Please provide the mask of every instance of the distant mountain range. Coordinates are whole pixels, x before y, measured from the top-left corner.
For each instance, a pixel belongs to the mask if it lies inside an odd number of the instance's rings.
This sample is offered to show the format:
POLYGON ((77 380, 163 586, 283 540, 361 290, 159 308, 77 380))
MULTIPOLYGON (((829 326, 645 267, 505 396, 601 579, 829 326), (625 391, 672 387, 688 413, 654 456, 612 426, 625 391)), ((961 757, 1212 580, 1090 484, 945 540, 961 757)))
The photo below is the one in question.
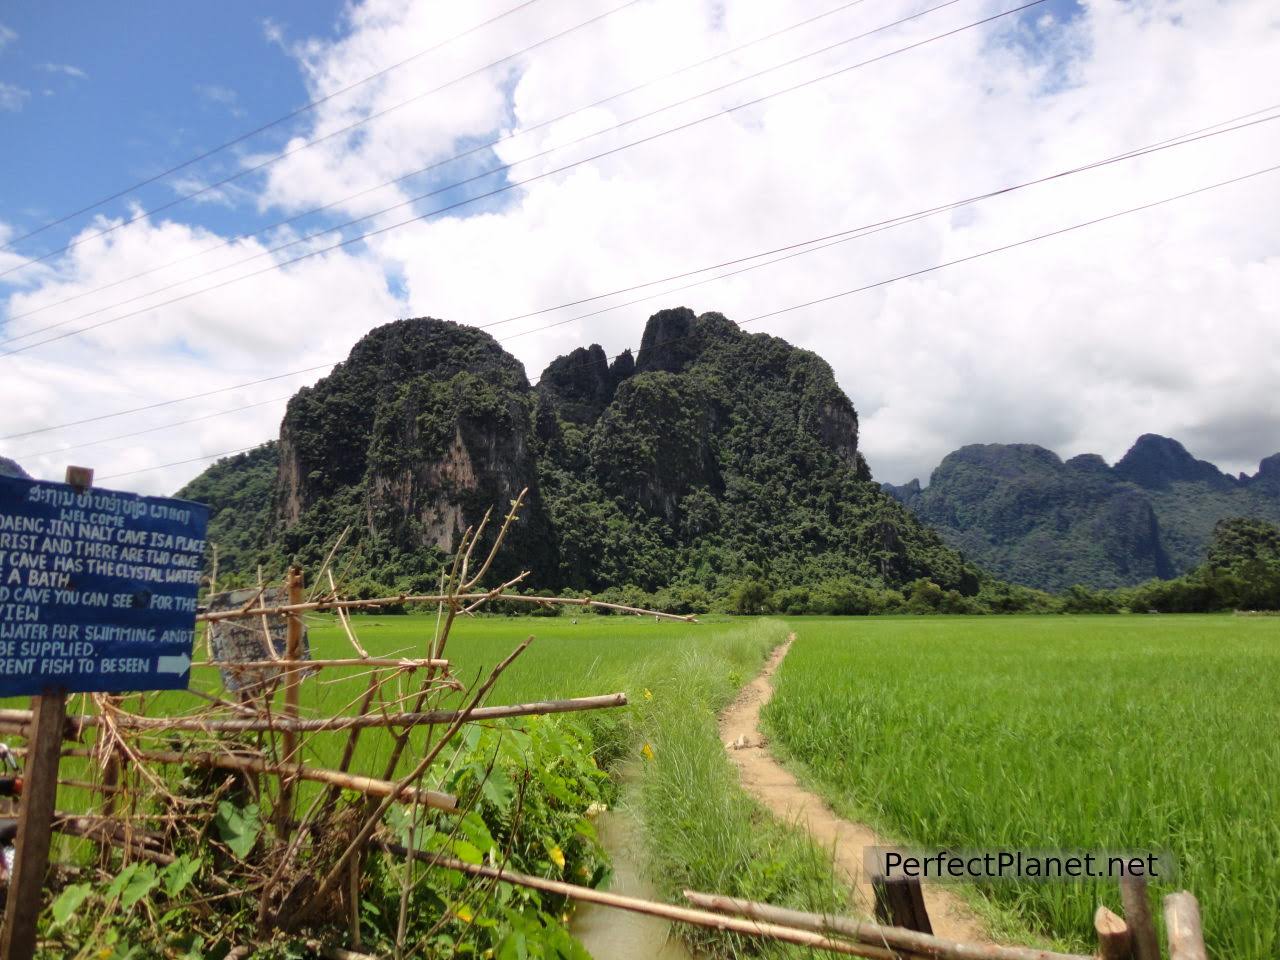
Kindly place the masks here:
POLYGON ((1147 433, 1112 467, 1094 453, 1063 460, 1046 448, 1030 444, 967 445, 945 457, 923 489, 918 481, 883 487, 972 561, 1004 579, 1056 592, 1077 583, 1096 588, 1114 587, 1183 574, 1202 562, 1216 521, 1227 517, 1244 516, 1280 522, 1280 453, 1262 460, 1257 474, 1232 477, 1206 461, 1195 459, 1178 440, 1147 433))

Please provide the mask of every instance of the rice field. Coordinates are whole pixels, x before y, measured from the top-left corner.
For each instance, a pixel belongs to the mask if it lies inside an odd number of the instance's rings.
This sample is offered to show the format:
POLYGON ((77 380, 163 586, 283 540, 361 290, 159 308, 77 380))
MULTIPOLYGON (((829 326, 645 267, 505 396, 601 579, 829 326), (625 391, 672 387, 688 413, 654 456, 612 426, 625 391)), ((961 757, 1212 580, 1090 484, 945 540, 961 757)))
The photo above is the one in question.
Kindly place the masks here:
MULTIPOLYGON (((1272 960, 1280 951, 1280 618, 1174 616, 794 619, 797 641, 782 666, 765 720, 778 748, 843 815, 868 821, 897 840, 926 846, 1001 848, 1168 849, 1178 859, 1177 887, 1193 890, 1201 903, 1210 955, 1245 960, 1272 960)), ((1031 928, 1089 952, 1092 913, 1100 901, 1119 911, 1117 890, 1098 881, 1001 882, 980 891, 1031 928)))

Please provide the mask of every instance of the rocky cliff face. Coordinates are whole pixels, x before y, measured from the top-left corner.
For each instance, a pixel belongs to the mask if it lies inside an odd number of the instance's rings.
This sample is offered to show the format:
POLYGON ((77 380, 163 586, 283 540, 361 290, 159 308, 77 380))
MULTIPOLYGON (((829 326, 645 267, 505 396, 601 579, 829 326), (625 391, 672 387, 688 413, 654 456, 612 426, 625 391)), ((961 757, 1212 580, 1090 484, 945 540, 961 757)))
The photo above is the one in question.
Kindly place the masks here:
MULTIPOLYGON (((747 575, 765 575, 780 585, 847 573, 897 586, 925 575, 947 588, 976 589, 976 578, 956 554, 875 485, 859 451, 857 414, 822 358, 764 334, 748 335, 719 313, 696 314, 684 308, 659 312, 647 324, 638 354, 609 359, 597 344, 553 360, 532 390, 519 363, 481 331, 429 318, 400 321, 372 330, 331 374, 292 398, 281 427, 271 519, 259 537, 234 529, 234 513, 222 513, 238 543, 264 542, 276 557, 296 556, 313 565, 347 526, 371 570, 384 579, 436 578, 439 556, 455 547, 463 530, 528 486, 531 500, 507 552, 508 570, 531 569, 534 583, 593 590, 630 583, 650 591, 674 582, 719 586, 747 575)), ((217 501, 235 501, 234 472, 217 465, 190 487, 217 501)))
POLYGON ((1256 476, 1233 479, 1208 462, 1196 460, 1178 441, 1150 434, 1141 437, 1113 469, 1098 455, 1084 454, 1063 462, 1053 452, 1034 445, 976 445, 958 449, 943 460, 924 489, 917 481, 884 489, 938 529, 947 541, 1002 577, 1040 588, 1059 590, 1076 583, 1094 587, 1111 587, 1182 574, 1202 562, 1216 522, 1235 515, 1280 520, 1280 485, 1272 479, 1280 470, 1280 455, 1264 460, 1256 476))
POLYGON ((337 536, 344 526, 355 526, 375 548, 394 555, 429 548, 449 552, 467 527, 478 523, 487 509, 503 507, 524 488, 531 488, 531 505, 514 543, 526 545, 529 555, 549 562, 547 550, 537 548, 539 535, 545 543, 546 517, 539 497, 531 447, 533 398, 522 367, 486 333, 430 317, 390 323, 369 333, 329 375, 291 399, 280 430, 277 520, 286 544, 295 549, 337 536))

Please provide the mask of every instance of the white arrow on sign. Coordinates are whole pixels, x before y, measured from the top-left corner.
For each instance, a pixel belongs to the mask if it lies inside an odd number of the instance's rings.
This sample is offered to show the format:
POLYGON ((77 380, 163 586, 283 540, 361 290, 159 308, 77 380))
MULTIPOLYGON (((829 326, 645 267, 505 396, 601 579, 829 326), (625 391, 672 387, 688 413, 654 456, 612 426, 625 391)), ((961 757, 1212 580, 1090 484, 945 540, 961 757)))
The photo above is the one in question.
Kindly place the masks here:
POLYGON ((156 669, 158 673, 182 674, 189 669, 192 662, 190 656, 184 652, 177 656, 158 656, 156 669))

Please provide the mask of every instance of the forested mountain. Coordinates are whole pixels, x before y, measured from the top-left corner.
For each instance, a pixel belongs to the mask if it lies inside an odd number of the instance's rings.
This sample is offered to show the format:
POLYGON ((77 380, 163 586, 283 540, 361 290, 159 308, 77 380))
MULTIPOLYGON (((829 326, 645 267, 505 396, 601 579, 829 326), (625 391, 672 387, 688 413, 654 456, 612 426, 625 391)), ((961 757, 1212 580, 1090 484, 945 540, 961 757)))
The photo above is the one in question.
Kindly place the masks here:
POLYGON ((1147 433, 1113 467, 1092 453, 1063 461, 1049 449, 1027 444, 965 446, 945 457, 924 489, 917 481, 884 488, 942 534, 948 543, 988 570, 1015 583, 1059 591, 1076 583, 1101 589, 1184 574, 1203 562, 1217 522, 1229 517, 1250 517, 1280 521, 1280 453, 1263 460, 1256 475, 1231 477, 1206 461, 1196 460, 1178 441, 1147 433))
POLYGON ((975 569, 873 482, 858 447, 858 416, 824 360, 770 335, 745 333, 719 314, 675 309, 651 317, 637 354, 609 360, 597 344, 552 361, 532 388, 520 364, 485 332, 432 318, 396 321, 369 332, 328 376, 291 398, 277 443, 216 464, 178 493, 213 506, 210 538, 219 543, 221 568, 247 572, 259 561, 276 570, 291 556, 317 566, 335 537, 348 526, 365 575, 386 583, 428 590, 439 576, 439 560, 490 505, 503 506, 525 486, 531 495, 500 574, 530 568, 531 584, 593 591, 630 585, 649 591, 674 585, 720 594, 740 579, 763 579, 777 587, 844 576, 892 588, 926 577, 945 589, 973 594, 978 586, 975 569))
POLYGON ((0 476, 9 476, 23 478, 27 478, 28 475, 19 464, 12 460, 4 457, 0 457, 0 476))

